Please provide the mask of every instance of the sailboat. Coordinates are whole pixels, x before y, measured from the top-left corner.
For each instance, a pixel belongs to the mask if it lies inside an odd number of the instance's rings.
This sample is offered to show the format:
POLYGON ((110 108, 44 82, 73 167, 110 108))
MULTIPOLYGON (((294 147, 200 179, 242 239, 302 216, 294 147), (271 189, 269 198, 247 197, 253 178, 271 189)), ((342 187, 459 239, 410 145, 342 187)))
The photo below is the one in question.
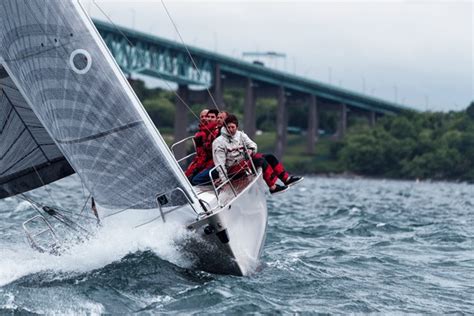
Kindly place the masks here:
MULTIPOLYGON (((248 275, 257 270, 265 239, 267 223, 266 189, 260 170, 255 170, 237 183, 229 179, 218 185, 198 188, 191 186, 174 156, 131 88, 81 4, 72 0, 1 0, 0 5, 0 159, 0 199, 18 195, 24 196, 26 192, 76 173, 99 207, 112 213, 147 211, 148 219, 142 223, 130 223, 143 230, 159 221, 178 221, 194 236, 184 242, 182 250, 195 255, 197 268, 214 273, 248 275)), ((52 232, 51 217, 61 220, 69 227, 75 228, 58 207, 32 202, 40 214, 40 219, 48 226, 45 231, 52 232)), ((30 241, 34 244, 34 237, 30 234, 23 223, 30 241)))

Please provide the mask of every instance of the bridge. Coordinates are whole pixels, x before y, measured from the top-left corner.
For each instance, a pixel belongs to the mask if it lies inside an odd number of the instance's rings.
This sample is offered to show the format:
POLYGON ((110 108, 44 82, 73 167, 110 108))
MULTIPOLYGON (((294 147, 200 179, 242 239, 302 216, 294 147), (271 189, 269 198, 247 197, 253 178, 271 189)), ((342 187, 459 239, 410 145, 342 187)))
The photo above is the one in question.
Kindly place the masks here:
POLYGON ((176 140, 186 137, 187 109, 185 105, 191 101, 208 104, 212 108, 215 101, 220 109, 225 109, 223 92, 226 87, 233 88, 237 87, 245 89, 244 114, 244 129, 252 139, 256 134, 256 97, 275 97, 277 101, 277 140, 275 150, 277 156, 281 158, 285 151, 288 120, 287 109, 297 101, 307 103, 308 109, 307 152, 313 153, 319 130, 319 112, 324 111, 337 111, 338 115, 337 137, 341 138, 346 134, 348 113, 366 116, 370 125, 374 126, 377 115, 397 114, 403 111, 412 111, 408 107, 291 74, 202 49, 190 46, 185 47, 179 43, 94 19, 95 25, 122 70, 127 74, 140 74, 178 83, 174 136, 176 140), (190 90, 189 85, 200 86, 204 88, 200 91, 190 90), (204 87, 211 89, 212 98, 204 87), (193 58, 189 57, 188 50, 193 58))

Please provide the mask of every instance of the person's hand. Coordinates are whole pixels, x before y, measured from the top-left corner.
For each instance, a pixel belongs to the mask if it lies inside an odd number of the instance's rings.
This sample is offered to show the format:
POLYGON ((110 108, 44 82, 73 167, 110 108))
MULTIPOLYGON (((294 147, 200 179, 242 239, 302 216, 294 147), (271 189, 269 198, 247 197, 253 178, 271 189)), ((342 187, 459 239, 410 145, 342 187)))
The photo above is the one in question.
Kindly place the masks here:
POLYGON ((247 149, 247 154, 250 158, 253 154, 253 151, 251 149, 247 149))
POLYGON ((217 188, 223 181, 219 178, 213 180, 214 182, 214 184, 217 188))

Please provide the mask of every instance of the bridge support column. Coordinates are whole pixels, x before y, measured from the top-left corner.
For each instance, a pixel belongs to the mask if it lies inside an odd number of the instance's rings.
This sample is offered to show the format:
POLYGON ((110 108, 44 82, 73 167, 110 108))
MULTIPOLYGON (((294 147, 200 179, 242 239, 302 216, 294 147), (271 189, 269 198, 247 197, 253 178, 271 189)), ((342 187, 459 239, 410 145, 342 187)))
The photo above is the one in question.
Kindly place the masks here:
MULTIPOLYGON (((225 105, 223 101, 223 89, 221 72, 219 63, 215 65, 214 89, 213 96, 217 105, 220 110, 224 110, 225 109, 225 105)), ((214 105, 215 104, 212 104, 212 109, 214 105)))
MULTIPOLYGON (((175 109, 174 132, 174 143, 186 137, 188 132, 186 131, 188 123, 188 110, 184 102, 188 105, 189 94, 189 90, 187 85, 179 85, 177 93, 182 100, 177 97, 175 99, 175 109)), ((183 157, 186 153, 184 146, 178 146, 178 147, 175 153, 177 157, 183 157)))
POLYGON ((244 129, 246 134, 252 139, 254 139, 256 131, 256 113, 255 98, 253 86, 253 81, 251 78, 247 78, 245 94, 244 113, 244 129))
POLYGON ((314 95, 309 95, 309 113, 308 118, 307 141, 307 152, 310 154, 314 154, 315 147, 315 143, 319 137, 319 117, 317 101, 317 97, 314 95))
POLYGON ((347 105, 343 103, 342 102, 340 109, 339 120, 338 124, 338 128, 335 137, 338 140, 342 140, 344 137, 346 133, 347 127, 347 105))
POLYGON ((277 109, 277 125, 276 146, 275 153, 277 157, 281 160, 285 152, 286 146, 287 120, 288 121, 286 106, 285 90, 283 86, 278 86, 277 98, 278 102, 277 109))
POLYGON ((374 127, 375 125, 376 119, 376 115, 374 111, 370 111, 372 112, 369 112, 369 125, 370 127, 374 127))

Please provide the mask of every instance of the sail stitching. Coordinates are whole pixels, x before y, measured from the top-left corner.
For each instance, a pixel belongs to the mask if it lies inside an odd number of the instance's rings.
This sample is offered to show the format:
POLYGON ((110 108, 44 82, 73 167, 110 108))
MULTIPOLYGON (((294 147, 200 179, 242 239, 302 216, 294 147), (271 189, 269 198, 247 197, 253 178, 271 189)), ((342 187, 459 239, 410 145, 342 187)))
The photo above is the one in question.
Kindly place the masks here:
MULTIPOLYGON (((0 177, 0 185, 6 184, 7 183, 11 181, 12 179, 24 176, 31 173, 35 170, 34 169, 33 167, 29 167, 27 168, 22 170, 6 176, 2 177, 0 177)), ((51 163, 47 162, 44 162, 36 166, 40 170, 53 164, 59 163, 64 161, 67 162, 64 158, 56 158, 51 161, 51 163)), ((68 174, 73 174, 74 172, 70 173, 68 174)))
POLYGON ((11 86, 5 83, 1 83, 1 85, 5 87, 10 88, 13 90, 19 91, 18 90, 16 87, 17 86, 11 86))
POLYGON ((18 160, 8 168, 4 171, 0 173, 0 175, 4 175, 5 174, 14 167, 20 162, 30 155, 31 154, 36 150, 40 148, 39 146, 36 147, 31 150, 31 151, 26 154, 20 159, 18 160))
MULTIPOLYGON (((37 25, 41 28, 41 32, 45 35, 46 39, 53 45, 37 52, 28 54, 14 58, 6 59, 3 60, 6 62, 13 61, 18 61, 32 57, 40 55, 47 52, 55 50, 61 47, 65 48, 65 47, 74 42, 79 41, 76 39, 70 39, 67 41, 59 45, 57 45, 48 38, 46 30, 43 28, 42 24, 38 19, 36 15, 32 14, 32 16, 35 20, 37 25)), ((27 38, 31 40, 29 35, 26 35, 21 38, 18 39, 22 39, 27 38)), ((30 11, 34 12, 33 8, 29 5, 30 11)), ((17 2, 17 11, 21 11, 20 10, 17 2)), ((30 45, 31 47, 34 45, 30 45)))
POLYGON ((40 150, 45 159, 49 162, 50 161, 48 157, 41 147, 38 142, 35 138, 30 130, 29 130, 28 126, 20 115, 16 109, 14 104, 11 101, 6 92, 2 89, 2 90, 4 93, 6 99, 12 108, 18 116, 20 120, 25 127, 25 128, 28 132, 33 140, 40 150))
POLYGON ((31 111, 33 110, 31 108, 18 105, 15 105, 16 108, 23 109, 31 111))
POLYGON ((25 133, 26 129, 25 127, 16 138, 11 144, 7 150, 6 150, 2 156, 0 156, 0 159, 1 161, 16 144, 16 141, 21 138, 21 136, 25 133))
POLYGON ((5 128, 7 123, 9 122, 10 117, 11 113, 12 115, 13 109, 11 108, 8 115, 7 116, 7 117, 1 129, 0 130, 0 134, 3 133, 3 132, 5 128))
POLYGON ((66 140, 62 140, 56 139, 57 142, 63 144, 67 144, 78 143, 95 139, 103 137, 116 132, 135 127, 141 124, 145 124, 142 120, 134 122, 128 124, 111 129, 97 134, 84 137, 76 139, 66 140))

